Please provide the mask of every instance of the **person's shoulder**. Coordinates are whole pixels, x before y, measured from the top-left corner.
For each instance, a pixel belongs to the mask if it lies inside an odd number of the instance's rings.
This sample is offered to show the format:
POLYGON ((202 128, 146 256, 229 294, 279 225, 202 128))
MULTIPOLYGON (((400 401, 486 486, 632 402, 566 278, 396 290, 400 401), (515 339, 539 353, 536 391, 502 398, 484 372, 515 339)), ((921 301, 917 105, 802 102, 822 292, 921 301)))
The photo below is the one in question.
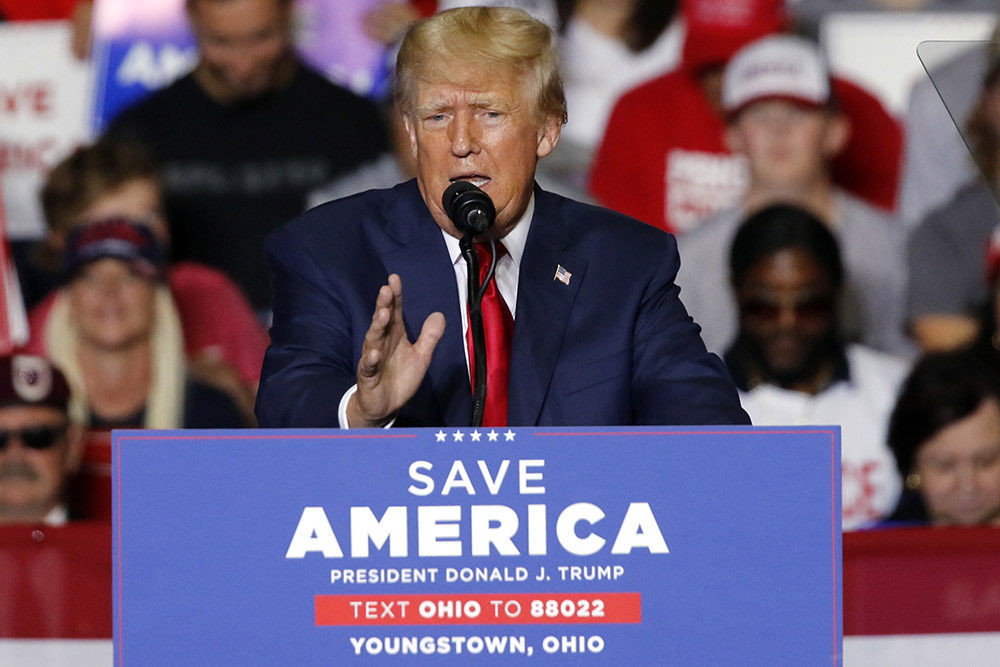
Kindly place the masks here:
POLYGON ((334 82, 305 62, 299 60, 292 83, 292 88, 297 91, 299 95, 311 98, 313 102, 319 102, 341 106, 364 108, 367 112, 376 113, 378 108, 375 102, 353 91, 334 82))
POLYGON ((678 244, 682 251, 704 249, 709 249, 713 252, 723 251, 728 253, 728 247, 739 228, 747 217, 741 203, 737 202, 712 214, 693 228, 679 235, 678 244))
POLYGON ((293 238, 305 240, 316 238, 335 232, 336 237, 343 240, 357 234, 366 234, 384 225, 391 217, 390 211, 398 202, 420 196, 415 181, 412 179, 389 188, 367 190, 321 204, 309 209, 270 233, 264 243, 268 246, 293 238))
POLYGON ((653 78, 637 85, 623 93, 619 99, 618 104, 635 105, 662 100, 676 94, 685 94, 693 90, 693 81, 691 75, 681 67, 653 78))
POLYGON ((842 234, 855 235, 860 238, 867 238, 871 239, 880 238, 891 240, 897 244, 902 242, 908 232, 898 217, 863 200, 848 191, 839 188, 834 191, 837 210, 837 226, 842 234))
POLYGON ((204 97, 194 79, 193 74, 188 73, 162 88, 153 91, 120 111, 109 125, 109 132, 114 132, 122 128, 146 121, 169 120, 176 122, 175 114, 189 109, 191 103, 200 97, 204 97))
POLYGON ((569 222, 573 234, 586 238, 593 235, 608 235, 619 238, 621 242, 647 243, 659 246, 664 244, 675 245, 674 237, 661 229, 620 212, 594 204, 583 202, 548 191, 536 190, 539 202, 545 210, 556 210, 563 219, 569 222))
POLYGON ((882 386, 895 397, 895 393, 902 384, 909 372, 912 364, 908 359, 884 352, 859 344, 849 344, 845 352, 849 363, 851 376, 864 384, 882 386))

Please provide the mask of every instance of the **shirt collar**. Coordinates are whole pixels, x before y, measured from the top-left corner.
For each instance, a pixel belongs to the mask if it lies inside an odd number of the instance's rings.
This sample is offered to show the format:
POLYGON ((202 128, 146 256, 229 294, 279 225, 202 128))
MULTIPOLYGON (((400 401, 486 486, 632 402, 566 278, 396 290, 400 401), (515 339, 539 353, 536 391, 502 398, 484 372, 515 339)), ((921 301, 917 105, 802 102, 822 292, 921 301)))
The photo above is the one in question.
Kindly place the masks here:
MULTIPOLYGON (((502 240, 503 244, 514 263, 515 268, 519 268, 521 258, 523 254, 533 215, 535 199, 533 192, 524 213, 511 230, 502 240)), ((442 229, 441 232, 446 242, 453 265, 462 260, 459 239, 449 234, 442 229)))

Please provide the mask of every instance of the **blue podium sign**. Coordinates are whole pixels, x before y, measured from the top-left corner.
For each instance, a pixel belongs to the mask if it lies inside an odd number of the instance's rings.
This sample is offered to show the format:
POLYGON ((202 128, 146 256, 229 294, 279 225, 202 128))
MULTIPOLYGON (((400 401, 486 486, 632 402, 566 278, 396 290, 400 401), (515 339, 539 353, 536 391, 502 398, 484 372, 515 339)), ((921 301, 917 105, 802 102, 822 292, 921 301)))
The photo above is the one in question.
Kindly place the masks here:
POLYGON ((515 428, 506 429, 274 430, 246 431, 116 431, 114 435, 114 637, 116 665, 452 665, 521 663, 547 665, 840 665, 842 644, 839 428, 515 428))

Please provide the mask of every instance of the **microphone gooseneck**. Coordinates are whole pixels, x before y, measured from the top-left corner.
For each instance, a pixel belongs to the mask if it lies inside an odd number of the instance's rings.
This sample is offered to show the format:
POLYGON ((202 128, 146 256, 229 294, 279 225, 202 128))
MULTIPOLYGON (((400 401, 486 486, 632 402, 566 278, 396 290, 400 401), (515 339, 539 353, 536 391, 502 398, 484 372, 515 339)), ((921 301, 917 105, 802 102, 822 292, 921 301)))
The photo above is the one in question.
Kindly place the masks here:
POLYGON ((495 240, 487 235, 491 250, 491 266, 481 286, 479 263, 473 237, 485 234, 495 220, 496 210, 490 197, 474 184, 464 181, 458 181, 447 187, 442 197, 443 209, 456 227, 464 235, 460 241, 460 247, 467 266, 467 304, 473 351, 470 360, 474 382, 472 389, 473 407, 470 426, 477 427, 482 426, 487 390, 487 366, 485 336, 481 303, 486 288, 495 271, 496 259, 495 240))

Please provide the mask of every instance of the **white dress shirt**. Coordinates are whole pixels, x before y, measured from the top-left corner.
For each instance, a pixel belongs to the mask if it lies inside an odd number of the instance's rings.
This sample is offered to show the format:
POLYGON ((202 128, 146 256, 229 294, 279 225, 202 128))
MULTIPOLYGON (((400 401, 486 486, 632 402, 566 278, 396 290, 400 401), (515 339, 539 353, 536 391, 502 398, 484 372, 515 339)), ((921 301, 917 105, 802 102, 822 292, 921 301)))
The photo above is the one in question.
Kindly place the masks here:
MULTIPOLYGON (((499 290, 513 317, 516 317, 516 303, 520 262, 523 255, 533 214, 535 200, 533 193, 524 212, 512 229, 502 240, 507 252, 499 261, 495 274, 495 278, 499 290)), ((463 340, 466 339, 468 327, 467 302, 467 265, 461 254, 459 239, 452 236, 442 229, 441 232, 453 263, 458 290, 463 340)), ((357 390, 356 383, 343 396, 338 407, 338 420, 341 428, 349 428, 347 417, 347 406, 350 398, 357 390)), ((465 351, 467 367, 470 365, 467 346, 463 345, 465 351)), ((394 420, 385 426, 392 426, 394 420)))

